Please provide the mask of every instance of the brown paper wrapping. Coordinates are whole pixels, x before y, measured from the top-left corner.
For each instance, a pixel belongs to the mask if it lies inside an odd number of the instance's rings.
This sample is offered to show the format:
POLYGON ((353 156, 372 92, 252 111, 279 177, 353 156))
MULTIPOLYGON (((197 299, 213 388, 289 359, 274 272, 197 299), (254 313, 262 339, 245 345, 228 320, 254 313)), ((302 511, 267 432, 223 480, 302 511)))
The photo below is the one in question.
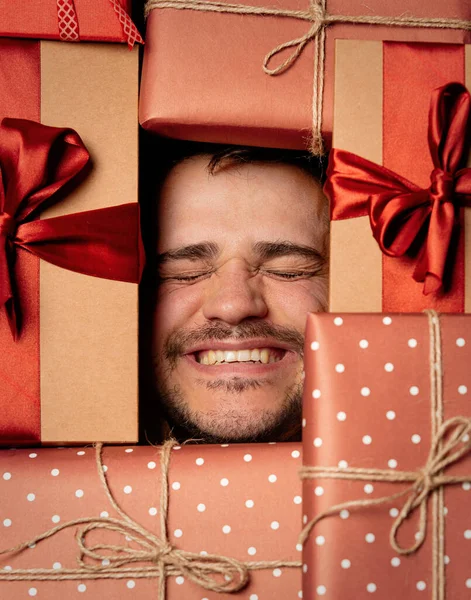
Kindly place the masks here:
MULTIPOLYGON (((41 414, 41 437, 43 442, 78 442, 91 441, 130 442, 137 441, 137 306, 137 285, 83 276, 42 262, 40 266, 41 414)), ((94 168, 84 183, 62 203, 49 210, 44 216, 52 216, 137 201, 137 95, 138 53, 118 45, 82 44, 78 45, 41 42, 41 121, 48 125, 66 124, 79 132, 92 157, 94 168)))

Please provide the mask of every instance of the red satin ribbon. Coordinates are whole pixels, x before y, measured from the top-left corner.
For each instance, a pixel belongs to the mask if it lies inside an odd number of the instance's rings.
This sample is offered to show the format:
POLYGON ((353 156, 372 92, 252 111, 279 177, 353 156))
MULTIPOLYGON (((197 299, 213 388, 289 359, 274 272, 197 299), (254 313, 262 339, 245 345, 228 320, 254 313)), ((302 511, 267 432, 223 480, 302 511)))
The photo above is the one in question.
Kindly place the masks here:
POLYGON ((333 149, 327 174, 328 178, 324 188, 331 201, 331 220, 339 220, 369 215, 373 234, 383 253, 389 256, 398 257, 408 254, 418 255, 413 278, 419 282, 424 282, 424 294, 435 293, 442 289, 446 263, 453 231, 459 221, 459 209, 463 206, 471 206, 471 169, 462 167, 465 155, 471 105, 470 94, 461 83, 450 83, 435 90, 432 94, 429 116, 428 143, 434 167, 429 188, 423 189, 392 171, 349 152, 333 149))
POLYGON ((139 232, 139 212, 137 203, 133 203, 42 220, 37 219, 41 210, 62 199, 83 171, 89 160, 89 154, 77 133, 73 130, 49 127, 32 121, 4 118, 0 127, 0 308, 5 307, 12 333, 15 339, 20 329, 18 302, 15 292, 15 258, 18 249, 26 250, 40 258, 66 269, 84 274, 103 278, 136 283, 140 280, 144 261, 139 232))

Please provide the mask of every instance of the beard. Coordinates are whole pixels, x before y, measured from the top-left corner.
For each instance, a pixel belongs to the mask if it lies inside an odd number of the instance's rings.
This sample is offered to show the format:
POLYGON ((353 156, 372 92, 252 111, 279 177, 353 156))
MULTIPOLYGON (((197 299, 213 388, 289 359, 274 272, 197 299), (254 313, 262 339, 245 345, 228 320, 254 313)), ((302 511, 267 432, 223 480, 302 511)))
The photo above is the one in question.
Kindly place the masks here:
POLYGON ((191 409, 189 400, 184 395, 179 385, 170 383, 170 377, 180 359, 190 345, 203 341, 252 339, 256 337, 268 337, 291 345, 298 354, 302 357, 303 337, 296 329, 272 325, 264 321, 246 321, 235 327, 227 327, 220 323, 212 323, 189 331, 180 330, 169 335, 165 343, 162 355, 155 360, 157 391, 163 409, 174 434, 179 438, 190 437, 207 443, 293 441, 300 438, 302 406, 302 382, 289 382, 282 391, 271 382, 254 378, 237 376, 198 383, 205 386, 208 394, 219 394, 218 408, 206 411, 191 409), (282 401, 272 408, 255 408, 250 402, 250 391, 255 392, 263 386, 273 386, 273 398, 282 396, 282 401))
MULTIPOLYGON (((220 409, 205 412, 192 410, 180 391, 178 387, 160 392, 160 398, 170 426, 178 437, 184 436, 199 440, 205 443, 292 441, 300 441, 302 402, 302 384, 296 384, 286 392, 283 403, 276 411, 265 409, 242 411, 238 408, 233 407, 229 397, 222 397, 220 409)), ((226 392, 239 394, 253 387, 253 380, 234 379, 221 382, 219 388, 226 387, 226 392)))

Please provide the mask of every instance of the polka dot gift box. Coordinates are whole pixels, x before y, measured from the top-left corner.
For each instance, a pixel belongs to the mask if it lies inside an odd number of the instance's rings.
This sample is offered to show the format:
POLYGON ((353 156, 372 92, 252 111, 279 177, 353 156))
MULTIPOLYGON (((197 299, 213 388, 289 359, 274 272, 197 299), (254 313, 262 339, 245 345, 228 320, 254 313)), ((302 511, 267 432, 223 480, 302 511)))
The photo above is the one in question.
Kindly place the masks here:
POLYGON ((333 599, 460 599, 471 598, 471 439, 471 369, 471 317, 463 315, 441 315, 432 312, 420 314, 311 314, 308 319, 305 352, 306 368, 303 425, 303 535, 303 599, 313 600, 322 597, 333 599))
POLYGON ((297 542, 301 524, 301 484, 298 474, 301 463, 301 449, 298 443, 211 446, 197 445, 154 447, 136 447, 72 448, 4 450, 0 452, 0 551, 24 543, 20 553, 0 553, 0 597, 10 600, 61 598, 99 600, 113 598, 172 600, 215 600, 227 595, 223 592, 241 589, 227 597, 243 600, 301 599, 301 549, 297 542), (52 529, 54 533, 43 540, 37 536, 52 529), (82 542, 83 563, 78 562, 82 542), (162 480, 162 467, 168 475, 162 480), (167 576, 160 578, 161 568, 167 576))

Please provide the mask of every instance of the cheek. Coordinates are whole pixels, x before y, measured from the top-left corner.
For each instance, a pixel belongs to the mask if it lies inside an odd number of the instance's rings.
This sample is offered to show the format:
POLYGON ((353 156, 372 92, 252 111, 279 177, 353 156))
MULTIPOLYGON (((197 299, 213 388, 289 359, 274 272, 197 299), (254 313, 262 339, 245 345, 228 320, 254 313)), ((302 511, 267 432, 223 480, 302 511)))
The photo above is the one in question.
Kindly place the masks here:
POLYGON ((327 279, 319 277, 311 281, 287 282, 272 282, 266 289, 269 296, 269 302, 271 313, 274 319, 281 318, 286 319, 286 324, 296 327, 299 331, 304 332, 308 312, 319 312, 327 309, 327 304, 328 284, 327 279))
POLYGON ((188 327, 190 322, 194 324, 195 318, 202 307, 203 297, 202 289, 198 285, 188 286, 176 286, 170 283, 163 283, 158 290, 153 319, 154 337, 158 346, 162 345, 163 341, 167 338, 168 334, 182 327, 188 327))

